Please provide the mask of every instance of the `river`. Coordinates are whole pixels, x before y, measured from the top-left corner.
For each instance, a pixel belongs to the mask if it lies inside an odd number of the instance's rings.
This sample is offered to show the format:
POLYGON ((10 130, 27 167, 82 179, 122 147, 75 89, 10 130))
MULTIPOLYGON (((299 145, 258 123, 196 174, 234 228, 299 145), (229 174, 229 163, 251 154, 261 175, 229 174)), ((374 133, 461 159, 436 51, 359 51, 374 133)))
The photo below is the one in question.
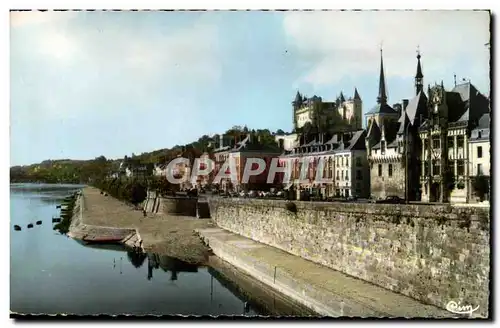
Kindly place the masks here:
POLYGON ((65 196, 69 195, 81 186, 72 185, 12 184, 10 188, 10 203, 11 211, 10 234, 10 308, 13 313, 46 314, 66 314, 89 315, 96 314, 171 315, 266 315, 271 314, 236 288, 232 288, 233 282, 225 281, 221 274, 211 267, 197 267, 166 256, 155 254, 138 254, 131 252, 120 246, 92 247, 84 245, 53 230, 52 217, 58 217, 60 210, 56 208, 65 196), (22 231, 15 231, 13 225, 21 225, 22 231), (34 223, 39 220, 43 220, 41 226, 34 223), (28 223, 33 223, 33 228, 27 228, 28 223))

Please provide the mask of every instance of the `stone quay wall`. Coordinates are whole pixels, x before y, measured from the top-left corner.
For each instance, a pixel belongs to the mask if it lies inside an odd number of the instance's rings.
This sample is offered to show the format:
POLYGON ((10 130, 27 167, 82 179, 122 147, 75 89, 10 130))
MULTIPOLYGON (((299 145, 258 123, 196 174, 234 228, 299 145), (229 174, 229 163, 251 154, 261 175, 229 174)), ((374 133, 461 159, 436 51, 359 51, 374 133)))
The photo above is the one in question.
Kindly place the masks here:
POLYGON ((143 203, 143 208, 147 211, 145 212, 160 214, 167 214, 183 216, 190 216, 195 217, 197 214, 197 198, 181 197, 166 197, 158 195, 156 192, 148 191, 146 199, 143 203))
POLYGON ((409 296, 422 302, 444 308, 452 301, 463 306, 480 307, 474 314, 487 315, 488 311, 490 257, 489 208, 452 207, 448 205, 413 205, 300 202, 290 202, 279 200, 268 200, 228 198, 209 198, 210 216, 219 227, 285 251, 396 292, 409 296))

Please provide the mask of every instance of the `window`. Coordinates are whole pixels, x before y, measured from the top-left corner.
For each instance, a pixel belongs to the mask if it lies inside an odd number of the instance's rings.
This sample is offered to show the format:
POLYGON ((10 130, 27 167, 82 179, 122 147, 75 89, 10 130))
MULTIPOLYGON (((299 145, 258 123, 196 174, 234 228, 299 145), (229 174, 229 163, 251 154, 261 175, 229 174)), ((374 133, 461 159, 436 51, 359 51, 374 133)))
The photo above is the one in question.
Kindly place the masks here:
POLYGON ((336 178, 338 181, 339 179, 339 171, 337 171, 336 178))
POLYGON ((464 160, 457 160, 457 175, 459 176, 463 176, 464 174, 464 160))
POLYGON ((356 178, 357 180, 361 180, 362 178, 362 174, 361 170, 357 170, 356 173, 356 178))
POLYGON ((457 148, 463 148, 464 146, 464 136, 462 135, 458 136, 457 137, 457 148))
POLYGON ((478 137, 480 140, 482 133, 481 131, 478 131, 478 137))
POLYGON ((349 158, 346 157, 346 166, 349 166, 349 158))
POLYGON ((433 149, 439 149, 440 147, 440 140, 439 136, 437 137, 433 137, 432 141, 432 145, 433 149))
POLYGON ((349 176, 348 172, 350 171, 345 171, 345 180, 349 181, 347 180, 349 180, 349 176))
POLYGON ((477 149, 477 156, 478 158, 482 158, 482 146, 478 146, 477 149))
POLYGON ((454 137, 448 137, 448 148, 454 148, 454 137))
POLYGON ((346 189, 345 192, 345 197, 349 197, 349 189, 346 189))
POLYGON ((358 167, 362 166, 361 159, 360 157, 356 157, 356 166, 358 167))
POLYGON ((428 162, 424 162, 424 176, 428 176, 429 174, 429 166, 428 162))
POLYGON ((389 164, 388 167, 388 176, 391 177, 393 172, 393 169, 392 164, 389 164))
POLYGON ((438 160, 433 160, 432 167, 432 175, 439 175, 441 174, 440 169, 440 161, 438 160))
POLYGON ((382 166, 380 163, 378 166, 378 175, 379 177, 382 176, 382 166))
POLYGON ((383 141, 381 141, 381 152, 383 156, 385 153, 386 144, 385 140, 383 141))
POLYGON ((341 165, 344 166, 344 157, 341 157, 341 165))
POLYGON ((483 169, 482 164, 478 164, 477 167, 477 175, 483 175, 483 169))

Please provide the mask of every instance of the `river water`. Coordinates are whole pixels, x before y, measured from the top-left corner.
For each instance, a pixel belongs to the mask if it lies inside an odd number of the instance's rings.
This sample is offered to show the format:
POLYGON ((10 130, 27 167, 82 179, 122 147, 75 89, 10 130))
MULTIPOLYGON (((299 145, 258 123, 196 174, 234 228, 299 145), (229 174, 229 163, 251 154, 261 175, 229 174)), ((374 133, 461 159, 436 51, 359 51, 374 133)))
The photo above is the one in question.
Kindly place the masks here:
POLYGON ((62 200, 80 187, 69 185, 12 184, 10 190, 11 221, 10 226, 10 308, 13 313, 46 314, 103 314, 166 315, 170 314, 193 315, 268 315, 256 304, 251 306, 244 294, 238 294, 237 289, 225 287, 231 284, 223 280, 218 272, 212 268, 193 266, 172 258, 155 254, 138 254, 128 251, 120 246, 96 247, 86 246, 53 230, 52 217, 59 217, 59 210, 55 208, 62 200), (15 231, 13 225, 21 225, 22 231, 15 231), (34 223, 39 220, 43 220, 41 226, 34 223), (27 229, 28 223, 33 223, 33 228, 27 229))

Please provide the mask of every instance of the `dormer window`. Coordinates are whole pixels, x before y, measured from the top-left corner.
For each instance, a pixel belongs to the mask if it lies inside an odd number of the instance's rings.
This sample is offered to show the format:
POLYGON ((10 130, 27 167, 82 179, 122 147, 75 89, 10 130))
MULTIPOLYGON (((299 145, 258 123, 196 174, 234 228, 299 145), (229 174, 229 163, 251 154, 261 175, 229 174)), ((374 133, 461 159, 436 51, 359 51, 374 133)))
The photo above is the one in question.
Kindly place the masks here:
POLYGON ((381 142, 381 152, 383 156, 385 154, 386 146, 386 142, 387 141, 383 140, 381 142))
POLYGON ((481 133, 482 135, 481 131, 478 131, 478 137, 480 140, 481 137, 481 133))

